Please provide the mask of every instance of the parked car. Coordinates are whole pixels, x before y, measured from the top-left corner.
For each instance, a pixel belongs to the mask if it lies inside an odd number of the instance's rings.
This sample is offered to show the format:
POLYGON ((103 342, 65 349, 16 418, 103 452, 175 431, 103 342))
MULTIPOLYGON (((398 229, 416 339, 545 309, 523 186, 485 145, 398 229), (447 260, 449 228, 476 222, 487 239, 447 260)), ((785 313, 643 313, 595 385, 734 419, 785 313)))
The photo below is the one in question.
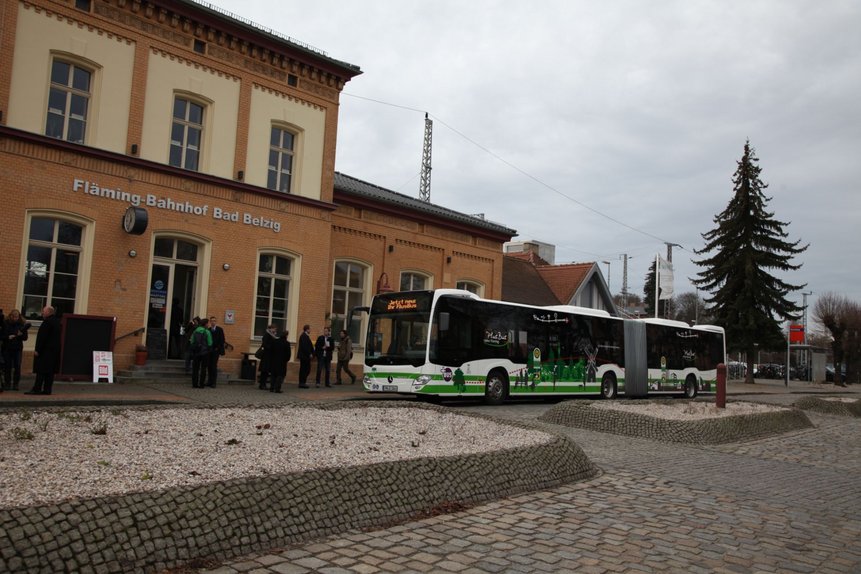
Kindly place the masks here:
MULTIPOLYGON (((825 371, 826 369, 826 382, 834 382, 836 370, 833 364, 826 364, 825 371)), ((841 382, 845 381, 846 374, 845 365, 841 365, 841 382)))

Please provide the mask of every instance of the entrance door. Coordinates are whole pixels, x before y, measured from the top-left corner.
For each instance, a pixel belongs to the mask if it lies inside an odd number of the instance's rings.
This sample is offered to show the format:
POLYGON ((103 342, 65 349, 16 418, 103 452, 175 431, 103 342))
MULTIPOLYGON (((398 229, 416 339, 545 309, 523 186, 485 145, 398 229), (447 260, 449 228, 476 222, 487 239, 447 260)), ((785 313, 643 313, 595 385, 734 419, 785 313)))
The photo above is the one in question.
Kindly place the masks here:
POLYGON ((191 320, 196 298, 197 246, 179 239, 167 238, 156 238, 155 249, 151 276, 147 323, 147 345, 150 357, 154 359, 168 358, 173 359, 183 359, 187 344, 184 328, 191 320))

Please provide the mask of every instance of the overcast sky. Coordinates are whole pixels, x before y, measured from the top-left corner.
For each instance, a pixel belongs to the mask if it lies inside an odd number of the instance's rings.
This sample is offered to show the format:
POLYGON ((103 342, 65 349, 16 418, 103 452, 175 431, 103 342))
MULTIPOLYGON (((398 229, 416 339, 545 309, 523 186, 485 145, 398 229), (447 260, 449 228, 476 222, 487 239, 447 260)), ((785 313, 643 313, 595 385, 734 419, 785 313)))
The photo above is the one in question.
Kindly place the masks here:
MULTIPOLYGON (((687 278, 697 275, 694 250, 704 247, 702 236, 733 196, 732 177, 747 138, 756 150, 774 216, 787 223, 788 240, 811 244, 796 260, 803 268, 783 278, 813 292, 807 304, 829 290, 861 303, 861 192, 861 2, 850 0, 697 1, 497 0, 385 0, 292 2, 284 0, 213 0, 217 6, 326 52, 330 57, 359 66, 364 73, 347 83, 341 99, 336 166, 337 171, 401 193, 418 197, 425 112, 434 120, 431 202, 465 213, 477 214, 517 230, 519 239, 533 239, 556 245, 556 263, 608 260, 611 291, 622 291, 622 254, 628 254, 628 291, 641 294, 648 264, 674 242, 675 292, 694 291, 687 278)), ((800 292, 790 296, 801 304, 800 292)))

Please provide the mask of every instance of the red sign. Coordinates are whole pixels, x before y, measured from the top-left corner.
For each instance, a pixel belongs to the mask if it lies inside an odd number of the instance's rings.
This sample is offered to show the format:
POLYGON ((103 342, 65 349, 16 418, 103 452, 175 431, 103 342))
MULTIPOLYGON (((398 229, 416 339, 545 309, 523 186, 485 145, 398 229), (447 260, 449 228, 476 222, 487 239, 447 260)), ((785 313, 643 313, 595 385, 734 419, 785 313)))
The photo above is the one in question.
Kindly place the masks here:
POLYGON ((790 331, 789 335, 790 343, 804 343, 804 325, 790 325, 789 329, 790 331))

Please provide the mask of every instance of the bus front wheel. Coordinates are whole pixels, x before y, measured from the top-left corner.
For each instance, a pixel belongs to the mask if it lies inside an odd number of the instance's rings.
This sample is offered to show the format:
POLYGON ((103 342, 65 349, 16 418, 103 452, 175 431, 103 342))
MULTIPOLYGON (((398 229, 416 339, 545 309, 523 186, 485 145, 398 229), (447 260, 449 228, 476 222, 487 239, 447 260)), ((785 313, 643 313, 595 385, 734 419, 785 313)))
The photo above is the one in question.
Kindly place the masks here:
POLYGON ((492 405, 499 405, 503 403, 507 395, 508 385, 508 380, 506 375, 499 371, 493 371, 488 376, 486 381, 485 398, 486 403, 492 405))
POLYGON ((601 388, 601 396, 605 399, 614 399, 617 395, 617 383, 615 377, 612 373, 605 373, 602 379, 601 388))
POLYGON ((696 398, 698 391, 696 377, 691 374, 686 379, 684 388, 684 392, 685 398, 692 399, 696 398))

